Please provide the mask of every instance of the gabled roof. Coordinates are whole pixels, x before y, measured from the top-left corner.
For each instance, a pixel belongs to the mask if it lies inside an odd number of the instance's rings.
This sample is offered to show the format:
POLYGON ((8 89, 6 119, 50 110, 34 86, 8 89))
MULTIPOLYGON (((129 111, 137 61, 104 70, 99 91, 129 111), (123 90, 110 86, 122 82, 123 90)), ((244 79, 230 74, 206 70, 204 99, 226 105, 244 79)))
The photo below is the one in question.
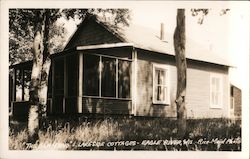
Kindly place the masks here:
MULTIPOLYGON (((164 37, 168 37, 166 41, 162 41, 155 33, 154 35, 154 31, 148 28, 141 26, 133 24, 131 24, 128 26, 115 26, 115 27, 106 22, 104 22, 99 18, 95 16, 93 16, 85 18, 71 38, 80 31, 82 25, 84 25, 86 20, 90 20, 91 19, 95 21, 123 42, 126 43, 132 43, 135 48, 137 48, 151 51, 164 54, 176 56, 175 55, 173 40, 173 34, 168 34, 164 37)), ((206 62, 211 63, 228 66, 232 66, 226 58, 222 58, 215 53, 207 49, 201 45, 195 42, 188 37, 186 39, 186 57, 189 59, 206 62)), ((71 41, 70 39, 69 42, 71 41)))

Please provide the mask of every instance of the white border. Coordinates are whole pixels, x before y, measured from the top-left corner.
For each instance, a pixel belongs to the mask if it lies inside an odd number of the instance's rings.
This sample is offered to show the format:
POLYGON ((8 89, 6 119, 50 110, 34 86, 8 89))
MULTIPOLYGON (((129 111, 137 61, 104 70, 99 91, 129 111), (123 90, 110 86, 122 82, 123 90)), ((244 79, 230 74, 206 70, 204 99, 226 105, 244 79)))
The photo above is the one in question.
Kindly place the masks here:
MULTIPOLYGON (((0 10, 1 16, 0 21, 1 41, 0 46, 1 50, 0 55, 0 75, 1 79, 0 86, 0 98, 1 104, 0 111, 1 115, 0 126, 0 158, 59 158, 100 158, 100 157, 109 159, 116 158, 154 158, 164 158, 168 157, 173 158, 211 158, 215 159, 220 158, 232 159, 239 158, 243 159, 245 158, 249 158, 249 84, 246 85, 246 90, 243 95, 243 116, 242 127, 243 125, 242 134, 242 152, 155 152, 149 151, 127 152, 121 152, 87 151, 37 151, 8 151, 8 107, 6 107, 8 104, 8 84, 8 8, 57 8, 61 7, 70 8, 82 8, 86 7, 89 8, 93 7, 112 8, 120 7, 124 8, 134 6, 139 6, 146 5, 150 6, 174 4, 179 8, 183 7, 188 8, 194 7, 199 8, 217 7, 221 5, 231 7, 247 9, 249 14, 249 2, 224 2, 218 1, 208 2, 196 1, 192 2, 182 1, 171 2, 159 1, 92 1, 51 1, 47 0, 33 1, 11 1, 2 0, 0 3, 0 10)), ((241 77, 249 79, 249 51, 247 57, 246 71, 241 77)), ((245 47, 249 47, 249 45, 245 47)))

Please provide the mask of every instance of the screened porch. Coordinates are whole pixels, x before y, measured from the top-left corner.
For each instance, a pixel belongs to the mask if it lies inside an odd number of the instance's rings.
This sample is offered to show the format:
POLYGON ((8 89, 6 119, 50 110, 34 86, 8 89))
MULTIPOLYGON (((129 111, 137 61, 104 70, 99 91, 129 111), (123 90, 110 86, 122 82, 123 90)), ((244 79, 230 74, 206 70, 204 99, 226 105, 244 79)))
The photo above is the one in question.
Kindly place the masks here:
MULTIPOLYGON (((132 46, 128 45, 117 46, 117 45, 93 45, 91 46, 79 47, 73 50, 70 50, 55 54, 51 56, 51 67, 49 75, 48 88, 47 113, 50 115, 69 114, 133 114, 134 111, 133 106, 135 103, 133 91, 135 89, 134 80, 135 72, 133 68, 135 65, 135 52, 132 46)), ((10 67, 13 71, 13 76, 10 77, 10 104, 13 115, 23 115, 27 116, 28 112, 29 89, 32 65, 32 61, 23 63, 10 67)))
POLYGON ((133 48, 130 46, 123 46, 115 47, 111 45, 109 47, 102 45, 93 45, 91 46, 77 47, 76 50, 64 52, 60 55, 53 56, 52 75, 52 105, 51 112, 54 114, 73 114, 77 113, 90 114, 133 114, 132 106, 133 74, 133 48))

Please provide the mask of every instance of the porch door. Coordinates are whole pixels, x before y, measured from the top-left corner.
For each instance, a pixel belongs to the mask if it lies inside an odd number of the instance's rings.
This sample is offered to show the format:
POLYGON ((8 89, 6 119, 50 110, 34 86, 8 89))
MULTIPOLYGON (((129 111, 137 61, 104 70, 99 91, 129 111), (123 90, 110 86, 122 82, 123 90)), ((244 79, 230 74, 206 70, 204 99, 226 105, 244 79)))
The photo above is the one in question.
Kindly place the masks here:
POLYGON ((63 103, 64 99, 64 58, 56 58, 54 61, 54 79, 53 83, 54 87, 53 104, 52 111, 53 109, 53 114, 61 114, 64 112, 63 108, 64 102, 63 103))

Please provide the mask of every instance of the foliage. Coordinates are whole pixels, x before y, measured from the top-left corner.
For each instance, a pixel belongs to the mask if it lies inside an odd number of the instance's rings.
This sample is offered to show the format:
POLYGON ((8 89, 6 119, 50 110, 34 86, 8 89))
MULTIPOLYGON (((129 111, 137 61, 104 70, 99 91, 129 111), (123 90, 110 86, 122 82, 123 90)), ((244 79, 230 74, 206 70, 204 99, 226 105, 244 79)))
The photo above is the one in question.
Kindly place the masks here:
MULTIPOLYGON (((25 61, 32 60, 33 58, 32 49, 35 30, 35 27, 38 21, 40 20, 38 16, 40 12, 44 12, 44 9, 9 9, 9 48, 10 54, 9 52, 10 65, 12 64, 19 63, 25 61)), ((58 23, 58 19, 62 17, 68 19, 81 20, 85 18, 86 14, 90 13, 98 15, 113 25, 122 24, 128 25, 130 17, 129 14, 130 13, 128 9, 96 9, 90 8, 92 9, 50 9, 49 24, 50 24, 49 29, 50 30, 49 35, 49 46, 48 50, 51 50, 51 53, 62 51, 66 40, 65 35, 67 34, 67 30, 64 26, 64 24, 58 23)))
MULTIPOLYGON (((138 117, 131 118, 127 117, 111 118, 110 117, 98 119, 79 117, 68 117, 68 119, 59 119, 52 118, 47 120, 48 128, 45 130, 40 130, 39 133, 40 142, 32 145, 27 145, 27 129, 24 125, 26 123, 15 123, 11 122, 10 126, 9 143, 9 148, 13 150, 31 149, 53 149, 76 150, 91 150, 89 149, 100 150, 104 149, 107 150, 161 150, 165 151, 182 150, 189 150, 193 151, 197 150, 210 151, 237 151, 241 150, 241 143, 227 144, 214 143, 206 144, 202 144, 194 143, 182 146, 178 145, 148 145, 138 144, 135 146, 126 146, 122 145, 118 146, 106 146, 108 145, 100 146, 84 146, 83 143, 94 142, 104 142, 106 145, 108 142, 125 141, 136 141, 141 143, 145 140, 178 140, 177 136, 176 119, 158 118, 144 118, 138 117)), ((241 139, 241 121, 233 121, 226 119, 191 119, 187 121, 187 132, 186 139, 197 141, 201 139, 206 140, 221 139, 219 140, 230 139, 241 139)))
MULTIPOLYGON (((204 17, 208 15, 208 14, 211 9, 205 8, 193 8, 195 9, 191 9, 192 16, 196 16, 200 17, 198 19, 198 24, 201 24, 199 25, 203 24, 204 18, 204 17)), ((229 11, 231 10, 229 9, 221 9, 220 15, 224 15, 225 14, 229 11)))
POLYGON ((63 16, 67 19, 84 19, 87 14, 97 15, 104 19, 104 21, 106 21, 112 24, 113 25, 123 24, 124 25, 129 25, 130 15, 130 10, 128 9, 108 9, 110 8, 104 9, 100 8, 94 9, 95 8, 90 8, 88 9, 64 9, 62 10, 63 16))
POLYGON ((22 15, 26 15, 24 14, 19 12, 19 10, 15 9, 10 9, 9 12, 9 37, 9 59, 10 65, 14 63, 18 63, 24 61, 26 61, 32 59, 32 55, 31 50, 33 42, 32 40, 33 36, 34 36, 32 32, 31 33, 32 28, 31 26, 25 25, 27 27, 24 29, 22 29, 24 24, 22 15))
MULTIPOLYGON (((13 64, 31 60, 33 59, 32 49, 35 29, 35 25, 38 21, 37 14, 43 10, 41 9, 10 9, 9 12, 9 53, 10 65, 13 64)), ((50 25, 50 32, 49 36, 50 42, 49 48, 51 48, 52 52, 59 51, 61 51, 63 47, 62 44, 64 43, 65 39, 65 35, 68 31, 64 28, 63 24, 57 23, 56 21, 60 16, 59 12, 60 13, 58 9, 55 9, 51 10, 51 15, 50 20, 52 23, 52 25, 50 25)))

